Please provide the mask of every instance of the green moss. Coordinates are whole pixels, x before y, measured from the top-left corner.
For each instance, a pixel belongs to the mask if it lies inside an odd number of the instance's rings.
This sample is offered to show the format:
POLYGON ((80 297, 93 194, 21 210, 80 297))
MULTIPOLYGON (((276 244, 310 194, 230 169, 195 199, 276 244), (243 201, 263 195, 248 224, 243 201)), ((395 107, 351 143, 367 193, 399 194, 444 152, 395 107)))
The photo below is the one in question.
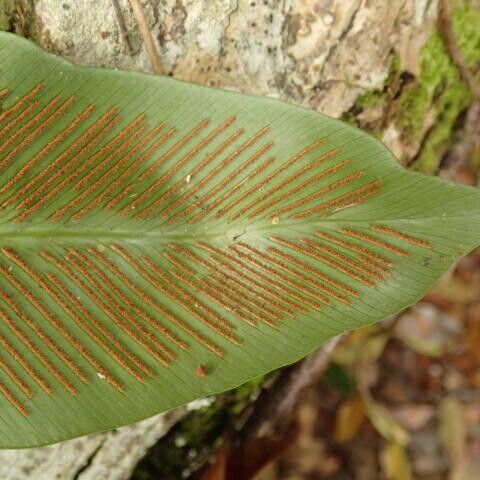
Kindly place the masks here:
POLYGON ((400 67, 400 59, 398 55, 393 55, 390 65, 388 75, 384 83, 382 88, 369 90, 359 97, 352 109, 345 113, 342 119, 347 122, 355 126, 366 130, 375 135, 381 135, 381 125, 383 122, 383 118, 379 118, 379 121, 369 124, 361 124, 357 116, 368 109, 379 108, 386 112, 388 106, 396 92, 400 77, 401 72, 400 67))
POLYGON ((34 22, 34 0, 0 0, 0 30, 12 32, 30 38, 31 28, 34 22))
POLYGON ((14 0, 0 0, 0 30, 5 31, 11 31, 13 24, 13 14, 15 7, 14 0))
MULTIPOLYGON (((424 143, 414 164, 414 169, 429 173, 436 172, 442 158, 449 146, 458 118, 472 101, 472 95, 450 55, 441 34, 437 32, 430 39, 422 50, 421 74, 417 82, 403 92, 399 102, 395 124, 402 132, 402 140, 406 144, 420 140, 424 143), (429 119, 429 130, 425 131, 425 119, 429 119)), ((473 70, 480 64, 480 12, 467 9, 466 2, 457 2, 453 21, 455 33, 460 50, 473 70)))
MULTIPOLYGON (((421 72, 417 79, 402 70, 399 56, 393 56, 389 74, 382 88, 368 91, 358 99, 354 106, 342 119, 381 138, 385 126, 393 122, 400 131, 402 143, 409 145, 421 142, 420 151, 413 163, 413 168, 428 173, 435 173, 450 144, 459 117, 471 103, 472 95, 450 55, 440 32, 435 32, 423 48, 421 54, 421 72)), ((478 80, 480 83, 480 11, 471 8, 469 0, 455 0, 453 25, 458 45, 472 72, 478 72, 478 80)))
POLYGON ((480 65, 480 11, 469 7, 468 2, 457 0, 457 9, 453 21, 453 26, 457 41, 462 54, 470 68, 474 72, 478 72, 476 80, 480 80, 480 73, 479 69, 480 65))
POLYGON ((383 103, 385 96, 384 92, 379 90, 369 90, 359 98, 357 102, 357 106, 363 109, 370 108, 376 106, 380 103, 383 103))
POLYGON ((406 143, 423 139, 423 145, 414 168, 428 173, 434 173, 437 169, 443 155, 448 147, 455 124, 459 116, 471 102, 472 96, 470 91, 448 53, 443 39, 439 33, 435 33, 423 48, 422 55, 421 75, 416 83, 401 96, 397 112, 396 125, 402 132, 402 139, 406 143), (428 132, 424 131, 425 120, 430 117, 432 126, 428 132))

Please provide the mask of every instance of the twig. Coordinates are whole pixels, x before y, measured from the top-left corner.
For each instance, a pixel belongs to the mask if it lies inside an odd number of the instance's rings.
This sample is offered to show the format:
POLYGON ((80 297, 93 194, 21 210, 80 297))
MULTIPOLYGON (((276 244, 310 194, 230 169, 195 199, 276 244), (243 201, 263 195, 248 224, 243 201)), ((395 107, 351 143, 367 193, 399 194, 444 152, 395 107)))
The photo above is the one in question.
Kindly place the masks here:
POLYGON ((288 416, 295 406, 301 393, 306 387, 315 383, 323 374, 329 366, 333 353, 338 344, 346 337, 338 336, 330 341, 315 353, 311 355, 301 362, 283 371, 281 375, 273 385, 257 400, 254 413, 242 430, 242 437, 260 437, 274 430, 275 425, 288 416))
POLYGON ((439 25, 440 29, 443 34, 448 49, 453 61, 456 65, 471 91, 476 98, 480 100, 480 85, 477 81, 459 47, 453 28, 453 14, 451 0, 441 0, 439 12, 439 25))
POLYGON ((119 5, 118 0, 111 0, 119 28, 121 36, 123 39, 127 49, 129 55, 133 55, 133 49, 128 36, 128 32, 123 14, 119 5))
POLYGON ((147 22, 143 8, 139 0, 129 0, 138 24, 141 33, 151 62, 154 73, 161 75, 163 71, 160 58, 157 50, 150 30, 147 22))

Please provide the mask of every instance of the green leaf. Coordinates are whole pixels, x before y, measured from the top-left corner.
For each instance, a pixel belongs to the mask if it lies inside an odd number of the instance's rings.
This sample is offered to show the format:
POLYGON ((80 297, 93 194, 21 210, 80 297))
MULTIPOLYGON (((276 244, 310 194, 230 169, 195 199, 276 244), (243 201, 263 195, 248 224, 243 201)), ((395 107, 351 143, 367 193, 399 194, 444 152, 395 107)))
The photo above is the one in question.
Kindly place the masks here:
POLYGON ((41 51, 31 43, 8 34, 0 34, 0 170, 0 321, 0 446, 10 448, 36 446, 128 424, 203 396, 229 389, 263 373, 300 359, 334 335, 380 320, 415 302, 451 264, 480 243, 479 192, 402 170, 390 152, 375 139, 339 121, 271 99, 246 96, 147 75, 77 67, 41 51))

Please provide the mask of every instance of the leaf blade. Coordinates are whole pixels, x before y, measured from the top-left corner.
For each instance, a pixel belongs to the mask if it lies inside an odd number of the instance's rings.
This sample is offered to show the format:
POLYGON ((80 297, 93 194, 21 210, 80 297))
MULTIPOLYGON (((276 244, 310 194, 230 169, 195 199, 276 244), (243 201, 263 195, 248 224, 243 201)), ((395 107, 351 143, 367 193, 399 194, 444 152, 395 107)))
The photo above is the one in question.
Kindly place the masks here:
POLYGON ((76 67, 10 35, 0 33, 0 89, 8 88, 0 118, 0 159, 3 179, 0 188, 0 247, 2 275, 0 282, 0 340, 4 349, 0 354, 0 406, 8 415, 1 420, 0 447, 35 446, 127 424, 202 396, 232 388, 252 377, 297 360, 334 335, 379 320, 415 302, 455 258, 476 246, 480 227, 478 191, 404 171, 381 144, 357 130, 316 113, 272 100, 239 95, 146 75, 76 67))

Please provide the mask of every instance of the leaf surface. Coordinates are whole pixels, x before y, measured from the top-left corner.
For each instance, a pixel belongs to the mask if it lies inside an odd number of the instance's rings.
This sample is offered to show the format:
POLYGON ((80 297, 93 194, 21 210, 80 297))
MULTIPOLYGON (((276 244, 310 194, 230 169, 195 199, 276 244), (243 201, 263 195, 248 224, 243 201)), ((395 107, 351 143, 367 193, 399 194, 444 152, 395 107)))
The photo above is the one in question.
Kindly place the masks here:
POLYGON ((227 92, 148 75, 78 67, 44 52, 23 39, 1 33, 0 38, 0 414, 0 448, 37 446, 125 425, 206 395, 230 389, 253 377, 299 359, 335 335, 382 319, 417 301, 457 257, 468 252, 479 243, 479 192, 403 170, 379 141, 339 121, 279 101, 227 92))

